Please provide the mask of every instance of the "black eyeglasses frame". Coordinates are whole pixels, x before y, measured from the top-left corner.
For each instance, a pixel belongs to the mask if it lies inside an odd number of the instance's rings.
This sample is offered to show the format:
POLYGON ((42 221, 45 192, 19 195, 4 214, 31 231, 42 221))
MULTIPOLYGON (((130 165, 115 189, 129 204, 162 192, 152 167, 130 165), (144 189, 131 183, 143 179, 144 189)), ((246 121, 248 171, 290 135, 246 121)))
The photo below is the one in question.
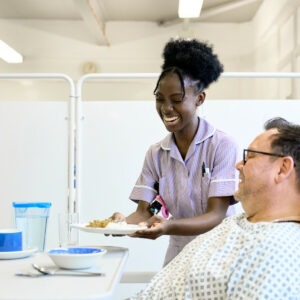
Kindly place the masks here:
MULTIPOLYGON (((250 152, 255 153, 266 155, 278 157, 282 157, 286 156, 286 155, 274 153, 265 152, 259 151, 248 149, 243 149, 243 165, 245 165, 247 161, 246 160, 246 152, 250 152)), ((296 166, 295 163, 294 166, 296 166)))

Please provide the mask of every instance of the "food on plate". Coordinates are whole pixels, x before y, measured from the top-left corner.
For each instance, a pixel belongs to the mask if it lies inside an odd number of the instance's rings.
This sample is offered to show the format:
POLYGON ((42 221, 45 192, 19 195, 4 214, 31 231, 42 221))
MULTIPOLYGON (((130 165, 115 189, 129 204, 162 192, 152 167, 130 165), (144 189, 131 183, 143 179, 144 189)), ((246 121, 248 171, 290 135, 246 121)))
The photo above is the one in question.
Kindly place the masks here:
POLYGON ((87 227, 96 227, 100 228, 98 227, 102 228, 106 227, 108 223, 113 221, 112 218, 106 218, 108 219, 100 220, 96 220, 98 219, 91 221, 90 221, 88 225, 85 226, 87 227))
POLYGON ((132 226, 132 224, 128 224, 124 221, 111 221, 113 222, 109 222, 106 227, 107 228, 113 228, 128 227, 132 226))
POLYGON ((127 225, 126 221, 115 221, 111 218, 106 218, 108 219, 100 220, 95 219, 97 220, 90 221, 88 225, 86 225, 86 227, 90 227, 105 228, 116 228, 123 227, 127 226, 127 225))

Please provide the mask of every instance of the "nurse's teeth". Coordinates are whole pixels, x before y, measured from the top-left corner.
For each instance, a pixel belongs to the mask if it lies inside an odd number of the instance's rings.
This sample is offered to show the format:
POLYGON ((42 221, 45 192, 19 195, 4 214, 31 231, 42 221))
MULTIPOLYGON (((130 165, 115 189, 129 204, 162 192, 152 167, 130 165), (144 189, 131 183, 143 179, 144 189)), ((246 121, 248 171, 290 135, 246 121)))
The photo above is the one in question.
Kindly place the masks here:
POLYGON ((164 117, 164 120, 168 122, 170 122, 174 121, 178 119, 178 117, 164 117))

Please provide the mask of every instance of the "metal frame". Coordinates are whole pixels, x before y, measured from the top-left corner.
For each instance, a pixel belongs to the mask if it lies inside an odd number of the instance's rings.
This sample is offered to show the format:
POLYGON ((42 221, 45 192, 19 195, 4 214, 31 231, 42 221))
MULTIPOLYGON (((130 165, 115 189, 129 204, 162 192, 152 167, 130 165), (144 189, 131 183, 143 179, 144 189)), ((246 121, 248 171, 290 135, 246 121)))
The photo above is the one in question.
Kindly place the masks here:
POLYGON ((76 125, 75 146, 76 152, 75 150, 76 179, 75 200, 75 204, 76 212, 79 212, 80 208, 81 196, 81 122, 83 118, 81 109, 82 103, 82 87, 84 82, 89 79, 128 79, 126 78, 135 79, 149 79, 158 77, 160 75, 157 73, 104 73, 102 74, 88 74, 81 77, 78 81, 76 87, 77 94, 76 111, 75 123, 76 125))
POLYGON ((75 119, 74 100, 76 96, 75 93, 75 86, 73 80, 68 76, 64 74, 54 73, 12 73, 10 74, 0 74, 0 79, 61 79, 67 81, 69 85, 70 90, 69 101, 68 126, 68 132, 69 136, 68 145, 68 193, 67 198, 68 212, 74 212, 75 210, 74 203, 75 205, 74 198, 75 194, 74 189, 74 164, 75 166, 74 160, 75 132, 74 127, 75 129, 75 119))
MULTIPOLYGON (((76 163, 76 179, 75 202, 75 206, 78 212, 79 211, 81 199, 81 122, 83 117, 81 112, 82 100, 82 87, 83 83, 89 79, 127 79, 158 78, 159 74, 157 73, 119 73, 115 74, 111 73, 102 74, 89 74, 81 77, 77 83, 77 90, 76 117, 75 121, 76 123, 76 134, 75 139, 76 155, 75 159, 76 163)), ((300 73, 291 73, 269 72, 226 72, 221 74, 221 77, 228 78, 300 78, 300 73)), ((155 274, 155 272, 128 272, 123 274, 121 281, 123 283, 148 283, 155 274)))
MULTIPOLYGON (((68 213, 79 212, 81 200, 81 125, 82 115, 81 111, 82 101, 82 87, 85 81, 92 79, 147 79, 158 78, 159 73, 115 73, 89 74, 81 77, 75 86, 74 81, 67 75, 58 73, 13 73, 9 74, 0 74, 0 79, 61 79, 67 81, 70 89, 69 102, 68 131, 69 136, 68 139, 68 190, 69 192, 67 196, 68 202, 68 213), (77 99, 76 104, 75 99, 77 99)), ((228 78, 300 78, 300 73, 262 72, 226 72, 221 74, 221 77, 228 78)))
MULTIPOLYGON (((82 87, 84 82, 90 79, 145 79, 158 78, 160 73, 104 73, 102 74, 88 74, 81 77, 78 81, 76 87, 77 94, 76 111, 76 116, 75 120, 76 126, 75 145, 76 149, 75 161, 76 167, 76 179, 75 202, 76 212, 80 211, 79 210, 81 199, 81 121, 83 117, 81 112, 82 100, 82 87)), ((300 78, 300 73, 276 72, 225 72, 221 74, 221 77, 226 78, 300 78)))

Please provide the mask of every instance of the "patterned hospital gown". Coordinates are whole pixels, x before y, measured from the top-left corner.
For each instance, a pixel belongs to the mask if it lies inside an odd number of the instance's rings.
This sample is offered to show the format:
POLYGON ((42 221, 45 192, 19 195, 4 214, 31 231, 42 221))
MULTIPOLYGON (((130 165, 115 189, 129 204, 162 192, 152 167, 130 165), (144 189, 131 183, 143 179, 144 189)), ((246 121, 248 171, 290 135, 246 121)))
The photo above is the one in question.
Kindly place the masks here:
POLYGON ((145 290, 131 299, 159 299, 163 300, 172 299, 274 299, 300 299, 300 224, 291 222, 277 223, 266 222, 254 223, 248 222, 245 214, 240 214, 225 219, 222 224, 210 231, 201 235, 187 245, 180 254, 173 259, 166 267, 155 276, 145 290))

